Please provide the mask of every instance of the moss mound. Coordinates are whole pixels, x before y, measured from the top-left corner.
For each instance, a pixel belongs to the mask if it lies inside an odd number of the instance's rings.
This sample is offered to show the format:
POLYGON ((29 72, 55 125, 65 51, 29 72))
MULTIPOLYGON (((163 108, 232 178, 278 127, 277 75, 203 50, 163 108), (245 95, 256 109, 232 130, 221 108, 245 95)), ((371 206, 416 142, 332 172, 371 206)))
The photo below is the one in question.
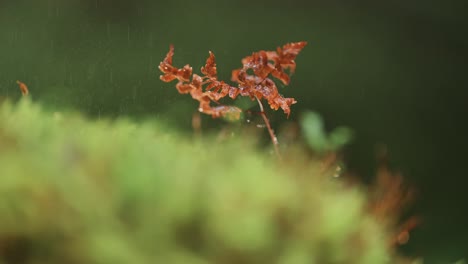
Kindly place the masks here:
POLYGON ((257 152, 245 141, 236 139, 217 144, 207 138, 195 142, 187 140, 156 122, 135 123, 125 119, 93 121, 73 113, 50 113, 26 98, 17 103, 3 102, 0 106, 0 263, 263 263, 293 264, 308 263, 394 263, 386 243, 387 237, 379 225, 364 212, 365 196, 358 189, 345 188, 339 183, 320 174, 314 165, 299 169, 290 169, 257 152))

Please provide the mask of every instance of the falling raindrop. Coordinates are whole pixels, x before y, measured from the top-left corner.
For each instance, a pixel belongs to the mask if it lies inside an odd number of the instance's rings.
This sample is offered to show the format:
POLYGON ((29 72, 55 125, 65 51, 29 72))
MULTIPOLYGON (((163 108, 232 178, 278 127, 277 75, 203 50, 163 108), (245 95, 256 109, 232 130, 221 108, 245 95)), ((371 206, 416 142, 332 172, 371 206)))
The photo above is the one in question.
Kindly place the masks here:
POLYGON ((149 47, 152 48, 153 46, 153 35, 151 31, 149 34, 149 47))
POLYGON ((110 22, 108 21, 106 21, 106 28, 107 38, 110 39, 111 32, 110 31, 110 22))
POLYGON ((54 52, 55 44, 53 38, 50 42, 50 47, 52 55, 54 54, 54 52))
POLYGON ((143 16, 143 8, 140 6, 138 6, 138 14, 139 16, 143 16))
POLYGON ((68 72, 67 65, 67 58, 65 58, 64 61, 63 69, 64 73, 64 81, 66 82, 68 72))
POLYGON ((130 46, 130 25, 128 25, 127 28, 127 41, 130 46))
POLYGON ((153 74, 153 57, 151 54, 149 57, 149 77, 152 78, 153 74))
POLYGON ((52 10, 51 4, 51 0, 48 1, 48 5, 47 14, 48 18, 51 18, 52 16, 52 12, 51 8, 52 10))
POLYGON ((132 100, 135 101, 136 101, 136 93, 137 87, 135 86, 133 86, 132 100))

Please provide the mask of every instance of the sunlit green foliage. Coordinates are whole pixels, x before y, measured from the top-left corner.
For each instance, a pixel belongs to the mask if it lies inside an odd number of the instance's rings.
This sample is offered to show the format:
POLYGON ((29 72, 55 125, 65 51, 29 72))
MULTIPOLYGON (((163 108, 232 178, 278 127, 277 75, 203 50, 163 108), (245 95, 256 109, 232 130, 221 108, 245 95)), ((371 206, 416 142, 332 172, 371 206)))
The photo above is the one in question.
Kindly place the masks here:
POLYGON ((387 238, 383 228, 364 212, 365 196, 358 188, 346 188, 338 182, 320 174, 316 165, 308 165, 298 170, 277 164, 277 160, 259 153, 247 142, 233 139, 220 143, 210 138, 191 141, 183 138, 170 129, 155 122, 135 123, 126 119, 90 121, 76 113, 50 113, 25 98, 18 103, 2 102, 0 108, 0 263, 182 263, 186 264, 219 263, 276 263, 280 264, 323 263, 358 263, 362 264, 395 263, 386 243, 387 238))

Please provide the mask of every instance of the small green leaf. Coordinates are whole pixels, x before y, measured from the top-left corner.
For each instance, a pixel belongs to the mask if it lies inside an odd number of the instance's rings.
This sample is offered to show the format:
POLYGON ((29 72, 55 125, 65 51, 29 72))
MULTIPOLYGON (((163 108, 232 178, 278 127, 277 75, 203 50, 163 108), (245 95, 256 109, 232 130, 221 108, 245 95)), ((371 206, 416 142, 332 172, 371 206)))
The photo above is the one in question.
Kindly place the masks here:
POLYGON ((333 150, 337 150, 341 148, 345 145, 350 143, 352 141, 353 137, 353 132, 350 128, 341 126, 334 129, 329 135, 329 141, 330 145, 333 150))
POLYGON ((323 121, 320 115, 315 112, 310 111, 304 113, 301 120, 301 128, 305 139, 308 145, 315 151, 320 152, 324 152, 328 150, 329 144, 323 126, 323 121))

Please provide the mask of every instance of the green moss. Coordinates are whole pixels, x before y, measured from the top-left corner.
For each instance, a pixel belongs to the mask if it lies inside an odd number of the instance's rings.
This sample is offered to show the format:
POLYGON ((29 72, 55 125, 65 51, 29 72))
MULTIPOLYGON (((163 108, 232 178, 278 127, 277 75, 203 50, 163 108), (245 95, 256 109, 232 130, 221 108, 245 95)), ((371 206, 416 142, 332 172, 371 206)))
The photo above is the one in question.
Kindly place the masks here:
POLYGON ((207 137, 196 141, 186 139, 157 122, 134 123, 126 119, 91 121, 76 113, 52 113, 42 110, 40 106, 25 99, 16 104, 5 102, 0 105, 0 257, 6 263, 272 263, 393 263, 386 245, 387 238, 381 227, 369 216, 364 213, 365 197, 360 190, 346 188, 318 173, 313 164, 297 169, 277 164, 276 160, 259 153, 245 140, 233 139, 220 143, 207 137))

